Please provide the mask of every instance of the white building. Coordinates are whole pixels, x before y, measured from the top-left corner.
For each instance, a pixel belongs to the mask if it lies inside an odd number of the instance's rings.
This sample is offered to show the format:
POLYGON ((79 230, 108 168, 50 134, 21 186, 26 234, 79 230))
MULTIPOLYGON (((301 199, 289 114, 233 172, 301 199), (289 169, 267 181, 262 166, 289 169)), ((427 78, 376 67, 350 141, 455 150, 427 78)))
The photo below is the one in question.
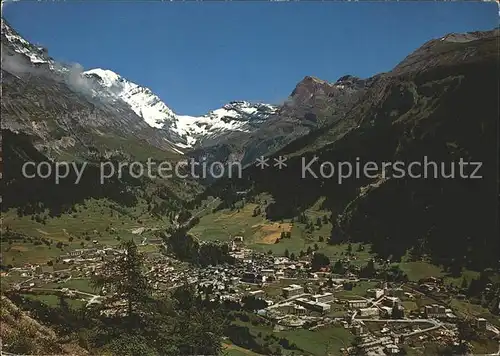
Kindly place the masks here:
POLYGON ((481 330, 486 330, 487 324, 487 320, 483 318, 478 318, 476 322, 477 328, 481 330))
POLYGON ((299 298, 295 299, 296 303, 304 307, 309 310, 324 313, 330 311, 331 307, 330 305, 325 303, 312 301, 305 298, 299 298))
POLYGON ((389 296, 396 297, 400 298, 404 296, 404 290, 401 288, 388 288, 385 292, 385 294, 389 296))
POLYGON ((334 297, 334 296, 332 293, 328 292, 322 294, 318 294, 311 296, 311 299, 316 302, 328 302, 333 301, 334 297))
POLYGON ((362 325, 358 324, 355 324, 351 329, 352 333, 357 336, 359 336, 363 334, 364 330, 362 325))
POLYGON ((306 309, 302 306, 294 304, 294 303, 289 302, 280 305, 276 308, 279 310, 283 313, 300 315, 304 315, 306 313, 306 309))
POLYGON ((424 312, 426 317, 430 317, 441 318, 446 317, 446 309, 444 306, 436 304, 431 304, 433 305, 426 305, 424 308, 424 312))
POLYGON ((290 286, 283 288, 283 295, 285 298, 289 298, 294 296, 299 295, 304 293, 304 289, 302 286, 294 284, 290 285, 290 286))
POLYGON ((355 309, 362 308, 366 308, 368 304, 368 301, 366 300, 348 300, 347 303, 350 308, 355 309))
POLYGON ((389 344, 385 346, 385 350, 387 354, 398 354, 399 352, 399 347, 393 344, 389 344))
POLYGON ((262 269, 261 272, 262 275, 268 277, 273 277, 274 279, 275 275, 275 271, 272 269, 262 269))
POLYGON ((371 297, 375 299, 378 299, 384 295, 384 291, 383 289, 375 288, 373 289, 369 289, 367 290, 367 294, 370 298, 371 297))
POLYGON ((265 292, 262 290, 257 290, 253 291, 249 291, 251 292, 247 293, 251 296, 260 297, 265 295, 265 292))
POLYGON ((393 307, 399 303, 400 301, 398 297, 390 297, 386 296, 383 301, 382 303, 387 306, 392 307, 393 307))
POLYGON ((360 316, 365 317, 374 316, 378 316, 379 314, 379 309, 377 308, 361 308, 360 310, 359 308, 360 316))

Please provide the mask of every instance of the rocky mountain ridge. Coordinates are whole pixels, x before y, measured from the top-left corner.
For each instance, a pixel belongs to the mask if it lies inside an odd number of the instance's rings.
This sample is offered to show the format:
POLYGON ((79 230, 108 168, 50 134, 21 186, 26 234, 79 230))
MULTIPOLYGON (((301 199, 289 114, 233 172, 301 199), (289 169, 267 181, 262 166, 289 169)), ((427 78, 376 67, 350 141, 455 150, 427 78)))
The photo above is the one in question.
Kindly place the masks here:
MULTIPOLYGON (((4 89, 8 89, 10 85, 27 88, 17 81, 29 82, 39 89, 36 95, 55 95, 54 87, 64 88, 65 93, 57 92, 60 98, 67 97, 69 93, 90 105, 84 113, 67 112, 63 114, 81 122, 68 124, 67 119, 56 118, 55 126, 57 134, 47 127, 47 121, 28 120, 22 101, 22 94, 4 106, 8 118, 2 124, 3 128, 24 131, 41 139, 37 146, 47 150, 62 151, 88 135, 66 135, 59 131, 71 126, 79 127, 85 132, 91 126, 98 137, 97 141, 110 133, 106 126, 117 130, 119 136, 131 135, 147 141, 157 148, 180 154, 188 152, 190 157, 216 159, 222 161, 240 159, 247 163, 263 154, 267 154, 308 133, 340 119, 354 104, 368 83, 361 79, 350 76, 342 77, 334 84, 307 76, 298 84, 284 104, 277 107, 273 105, 243 101, 233 101, 200 117, 176 114, 150 89, 134 83, 112 71, 98 68, 84 71, 81 66, 61 63, 50 57, 46 49, 29 43, 2 19, 2 68, 5 73, 4 89)), ((115 148, 119 150, 126 146, 124 142, 115 147, 106 147, 107 154, 115 148)), ((93 150, 96 145, 93 139, 82 144, 93 150)), ((48 116, 46 106, 39 116, 48 116)), ((65 103, 64 108, 70 107, 70 103, 65 103)))
MULTIPOLYGON (((354 106, 344 112, 343 118, 295 140, 269 157, 287 156, 287 166, 284 170, 262 169, 253 165, 243 171, 243 179, 215 182, 205 194, 223 197, 223 207, 230 207, 238 198, 237 191, 248 191, 247 195, 263 193, 270 194, 274 200, 267 208, 266 217, 275 221, 295 218, 321 198, 325 198, 322 208, 330 212, 333 226, 330 239, 331 243, 348 242, 370 243, 374 252, 385 258, 399 260, 409 251, 418 258, 426 257, 436 264, 455 270, 464 267, 480 270, 498 265, 498 234, 497 213, 498 203, 498 154, 495 150, 498 130, 498 31, 453 35, 454 41, 436 39, 428 42, 407 57, 391 71, 371 78, 354 106), (382 167, 384 163, 402 162, 406 167, 415 162, 423 167, 425 159, 436 164, 436 173, 429 168, 430 175, 414 176, 406 171, 397 179, 382 167), (334 176, 320 175, 320 167, 325 163, 347 162, 351 164, 352 174, 339 183, 338 166, 334 165, 334 176), (481 180, 459 177, 457 164, 461 159, 466 162, 480 162, 481 180), (368 175, 362 171, 367 162, 376 165, 376 173, 368 175), (304 163, 314 160, 310 167, 316 175, 304 174, 304 163), (358 161, 362 170, 358 175, 354 170, 358 161), (454 168, 451 178, 442 176, 443 169, 449 177, 454 168)), ((324 85, 320 81, 308 78, 309 88, 324 85)), ((301 90, 305 97, 310 97, 306 90, 301 90)))
POLYGON ((181 153, 162 132, 152 128, 138 116, 123 101, 115 99, 112 95, 104 96, 95 90, 91 83, 83 77, 81 66, 64 64, 56 61, 49 57, 47 51, 31 44, 22 37, 2 19, 2 129, 25 133, 32 137, 34 145, 42 152, 53 158, 64 156, 84 156, 124 154, 130 156, 138 156, 145 146, 150 146, 153 155, 172 157, 181 153))
MULTIPOLYGON (((113 122, 102 118, 103 113, 94 113, 94 118, 86 117, 85 124, 100 127, 104 124, 114 127, 121 126, 121 131, 126 131, 149 141, 153 141, 158 148, 180 153, 200 144, 204 139, 213 138, 228 132, 248 132, 254 130, 277 110, 271 105, 241 101, 231 102, 200 117, 195 117, 176 114, 156 95, 148 88, 136 84, 109 70, 93 69, 86 71, 79 65, 70 65, 59 62, 50 57, 46 49, 32 44, 26 40, 18 33, 2 18, 2 70, 4 74, 4 89, 9 88, 9 83, 20 81, 34 83, 39 88, 43 85, 47 91, 49 86, 63 86, 66 94, 70 93, 91 105, 106 111, 108 115, 116 116, 113 122), (140 131, 144 132, 148 137, 142 136, 140 131)), ((17 130, 22 129, 36 136, 42 136, 46 142, 50 137, 49 130, 34 129, 26 119, 17 115, 8 115, 2 127, 17 130)), ((15 86, 26 88, 26 86, 19 83, 15 86)), ((12 114, 6 106, 6 114, 12 114)), ((39 94, 44 96, 43 89, 39 94)), ((60 92, 59 97, 65 97, 60 92)))
POLYGON ((144 119, 146 123, 152 127, 163 130, 172 142, 181 148, 186 149, 201 145, 205 139, 216 136, 227 131, 235 131, 248 132, 255 128, 266 119, 275 112, 276 108, 272 105, 257 103, 253 104, 245 101, 233 101, 200 117, 176 114, 155 94, 148 88, 133 83, 112 71, 98 68, 83 72, 84 77, 91 79, 96 83, 96 90, 120 99, 127 103, 136 114, 144 119))

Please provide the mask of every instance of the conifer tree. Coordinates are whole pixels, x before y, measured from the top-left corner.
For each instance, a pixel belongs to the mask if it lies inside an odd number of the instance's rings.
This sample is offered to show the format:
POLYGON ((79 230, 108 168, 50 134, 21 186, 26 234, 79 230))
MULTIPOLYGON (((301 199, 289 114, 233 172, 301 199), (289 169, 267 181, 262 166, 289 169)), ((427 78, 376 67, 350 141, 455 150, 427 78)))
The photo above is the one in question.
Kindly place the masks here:
POLYGON ((106 289, 111 296, 107 301, 106 306, 110 307, 115 306, 124 300, 126 304, 125 313, 131 327, 137 316, 145 313, 147 304, 151 301, 151 295, 152 289, 144 273, 143 264, 143 255, 138 252, 137 245, 131 240, 122 243, 120 247, 123 249, 123 253, 116 258, 105 262, 101 270, 93 276, 91 283, 95 289, 106 289))

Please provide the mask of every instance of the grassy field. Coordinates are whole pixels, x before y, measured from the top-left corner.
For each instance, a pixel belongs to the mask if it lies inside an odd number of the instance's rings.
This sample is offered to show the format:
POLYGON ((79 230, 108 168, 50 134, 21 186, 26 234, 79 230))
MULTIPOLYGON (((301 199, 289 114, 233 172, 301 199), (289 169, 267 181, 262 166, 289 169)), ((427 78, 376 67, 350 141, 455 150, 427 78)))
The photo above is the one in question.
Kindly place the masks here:
MULTIPOLYGON (((57 295, 51 294, 41 294, 37 295, 31 294, 23 294, 23 296, 29 299, 36 300, 37 300, 49 306, 54 307, 58 306, 59 304, 59 298, 57 295)), ((78 309, 84 306, 85 304, 84 302, 78 299, 75 299, 65 298, 66 302, 73 308, 78 309)))
POLYGON ((351 346, 351 343, 354 338, 353 334, 341 327, 330 326, 312 331, 303 329, 284 331, 275 333, 279 337, 285 337, 292 342, 296 344, 299 348, 312 355, 322 356, 328 354, 340 354, 340 348, 351 346))
POLYGON ((75 289, 83 292, 95 294, 96 292, 90 285, 90 281, 89 279, 79 278, 70 279, 66 282, 60 285, 64 288, 75 289))
POLYGON ((13 209, 1 215, 3 219, 2 229, 9 228, 13 231, 34 239, 31 243, 28 238, 23 241, 16 241, 2 246, 2 253, 3 263, 7 265, 20 266, 26 263, 43 264, 77 248, 86 248, 94 246, 94 241, 106 246, 117 246, 121 241, 132 239, 139 243, 145 238, 153 236, 154 229, 164 230, 171 223, 165 219, 155 218, 148 214, 144 200, 134 207, 121 207, 105 199, 89 199, 83 204, 79 204, 74 207, 74 212, 63 214, 59 217, 47 217, 45 223, 38 222, 30 216, 19 217, 13 209), (36 245, 35 240, 45 239, 51 242, 50 246, 44 243, 36 245), (142 228, 147 228, 143 234, 134 234, 133 231, 142 228), (65 244, 58 248, 56 243, 65 244))
MULTIPOLYGON (((247 203, 242 207, 233 210, 225 209, 204 216, 200 219, 200 223, 191 229, 190 233, 201 240, 211 241, 215 240, 224 241, 230 241, 236 236, 242 236, 246 246, 260 252, 271 252, 276 255, 284 255, 286 250, 299 256, 300 251, 306 252, 310 247, 313 251, 317 245, 318 250, 334 260, 341 258, 347 252, 348 244, 330 245, 327 242, 331 232, 332 226, 329 222, 316 225, 313 231, 308 231, 305 223, 299 223, 297 219, 280 221, 269 221, 260 214, 255 216, 254 212, 259 206, 263 212, 266 208, 260 203, 247 203), (276 243, 282 232, 290 232, 292 237, 282 239, 276 243)), ((315 223, 319 218, 322 222, 328 213, 321 209, 322 198, 309 209, 305 213, 309 220, 315 223)), ((352 249, 357 260, 351 261, 355 264, 364 264, 372 256, 369 252, 369 247, 365 246, 364 251, 358 251, 358 244, 353 244, 352 249)))
POLYGON ((483 355, 492 354, 496 353, 499 349, 499 346, 498 341, 491 338, 485 338, 480 340, 471 342, 473 350, 473 353, 477 355, 483 355))
POLYGON ((211 240, 230 241, 236 236, 242 236, 245 241, 255 241, 255 235, 258 231, 260 224, 267 222, 260 216, 252 217, 253 210, 258 204, 246 204, 242 209, 233 211, 227 210, 222 210, 212 214, 205 215, 200 219, 200 223, 189 232, 201 240, 211 240))
POLYGON ((457 286, 461 285, 464 276, 468 283, 474 278, 476 278, 479 276, 479 272, 463 269, 459 277, 453 277, 444 271, 441 266, 437 266, 425 261, 409 261, 408 256, 404 256, 402 262, 398 264, 402 270, 406 273, 410 281, 417 281, 424 278, 432 276, 437 277, 443 277, 446 284, 453 284, 457 286))
MULTIPOLYGON (((252 335, 258 340, 264 340, 267 335, 273 335, 279 339, 286 338, 291 344, 295 344, 298 348, 303 350, 303 352, 295 350, 283 350, 283 354, 293 354, 323 356, 327 354, 340 354, 339 350, 343 347, 349 347, 354 339, 354 335, 344 328, 337 326, 330 326, 319 328, 313 331, 302 329, 296 329, 281 331, 274 331, 270 326, 249 322, 244 322, 240 320, 235 320, 234 324, 247 327, 252 335)), ((242 351, 241 349, 237 351, 242 351)))
POLYGON ((415 310, 419 311, 419 308, 416 302, 415 301, 411 301, 407 300, 406 301, 402 301, 401 305, 405 308, 405 312, 408 313, 415 310))
POLYGON ((27 278, 29 277, 22 277, 17 274, 11 273, 8 275, 2 275, 1 278, 0 289, 2 292, 11 288, 14 284, 21 283, 29 279, 27 278))
POLYGON ((250 350, 245 349, 236 345, 229 343, 224 343, 223 346, 222 356, 256 356, 261 355, 250 350))
POLYGON ((335 291, 335 296, 340 299, 358 299, 361 297, 366 297, 367 292, 366 291, 371 288, 375 288, 378 284, 377 282, 360 281, 355 284, 352 290, 343 290, 336 292, 335 291))
POLYGON ((415 262, 403 262, 399 263, 399 267, 408 275, 409 280, 413 281, 417 281, 423 278, 432 276, 436 277, 440 277, 444 276, 443 270, 439 267, 426 262, 420 261, 415 262))
POLYGON ((453 310, 460 316, 465 317, 481 317, 486 319, 492 324, 500 328, 500 319, 496 316, 491 314, 489 310, 477 304, 473 304, 462 300, 452 299, 450 305, 453 310))
POLYGON ((35 245, 32 243, 14 243, 11 245, 2 246, 2 259, 6 265, 11 264, 14 266, 21 266, 28 263, 33 264, 42 264, 54 259, 64 253, 54 246, 39 245, 35 245))

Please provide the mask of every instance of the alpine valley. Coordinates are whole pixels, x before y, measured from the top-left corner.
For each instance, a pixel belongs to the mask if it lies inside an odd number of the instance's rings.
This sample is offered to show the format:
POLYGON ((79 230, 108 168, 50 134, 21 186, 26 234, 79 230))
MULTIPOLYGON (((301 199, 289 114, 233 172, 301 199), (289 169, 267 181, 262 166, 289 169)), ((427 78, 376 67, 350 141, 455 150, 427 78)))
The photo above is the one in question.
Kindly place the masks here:
POLYGON ((332 82, 306 75, 282 103, 257 103, 238 98, 201 116, 182 115, 169 108, 167 98, 106 68, 87 69, 52 58, 48 48, 29 42, 2 17, 2 101, 1 269, 2 279, 0 343, 9 355, 388 355, 500 354, 500 246, 498 224, 498 126, 499 30, 447 34, 424 43, 391 70, 365 79, 347 74, 332 82), (190 161, 242 165, 242 177, 199 178, 184 165, 180 174, 167 178, 136 174, 130 162, 190 161), (479 179, 391 177, 383 162, 421 162, 424 158, 450 167, 457 161, 480 162, 479 179), (377 163, 375 174, 347 178, 342 182, 321 173, 325 162, 358 162, 377 163), (26 177, 26 161, 53 171, 66 161, 73 167, 59 182, 40 174, 26 177), (118 173, 101 182, 103 162, 112 162, 118 173), (263 157, 270 167, 255 165, 263 157), (304 161, 313 162, 304 176, 304 161), (284 167, 272 165, 283 159, 284 167))

